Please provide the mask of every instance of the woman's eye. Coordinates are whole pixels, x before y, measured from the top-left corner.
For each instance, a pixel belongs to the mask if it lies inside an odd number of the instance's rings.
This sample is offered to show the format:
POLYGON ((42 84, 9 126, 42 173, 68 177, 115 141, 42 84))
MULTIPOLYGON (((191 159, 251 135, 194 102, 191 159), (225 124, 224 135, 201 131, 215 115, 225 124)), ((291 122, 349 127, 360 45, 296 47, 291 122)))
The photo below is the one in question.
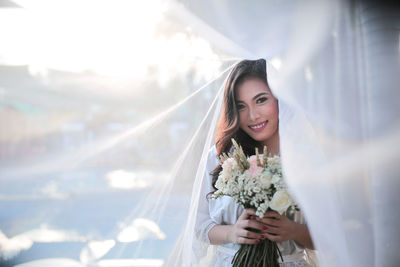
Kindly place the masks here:
POLYGON ((240 104, 238 104, 237 107, 238 110, 241 110, 245 108, 245 106, 240 104))
POLYGON ((257 104, 261 103, 265 103, 263 102, 267 101, 268 98, 264 97, 262 97, 256 100, 256 102, 257 104))

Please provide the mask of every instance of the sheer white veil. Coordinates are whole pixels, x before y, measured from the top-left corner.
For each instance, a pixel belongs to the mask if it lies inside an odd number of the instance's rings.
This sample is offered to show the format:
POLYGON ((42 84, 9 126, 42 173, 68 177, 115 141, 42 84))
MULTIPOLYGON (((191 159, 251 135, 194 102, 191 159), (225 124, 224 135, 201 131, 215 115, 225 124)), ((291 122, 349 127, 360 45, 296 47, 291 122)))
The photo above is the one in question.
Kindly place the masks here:
MULTIPOLYGON (((248 57, 267 56, 270 68, 266 68, 271 90, 279 98, 280 118, 281 155, 285 174, 290 187, 305 213, 322 266, 395 266, 400 263, 400 259, 396 251, 400 244, 400 239, 396 227, 400 219, 398 208, 400 201, 397 191, 400 186, 398 178, 399 170, 398 162, 400 140, 399 107, 394 99, 400 99, 398 87, 399 81, 399 27, 398 4, 355 1, 311 2, 301 6, 296 4, 289 7, 283 2, 246 7, 253 11, 247 15, 239 16, 240 4, 227 4, 220 8, 210 8, 211 13, 215 10, 224 10, 218 18, 209 20, 211 15, 205 14, 203 19, 217 28, 228 29, 216 41, 232 49, 238 45, 241 49, 234 51, 248 57), (274 7, 280 15, 259 19, 257 10, 274 12, 274 7), (259 28, 247 28, 250 20, 253 26, 260 22, 259 28), (279 25, 279 33, 275 32, 275 23, 279 22, 285 22, 279 25), (266 30, 259 35, 254 31, 266 30), (270 44, 279 43, 279 47, 270 44)), ((207 154, 212 142, 207 140, 194 184, 189 218, 180 243, 183 262, 197 255, 192 253, 194 219, 196 214, 200 180, 203 176, 207 154)), ((201 5, 190 2, 186 6, 195 10, 201 5)), ((215 128, 210 128, 208 137, 212 140, 212 133, 215 128)), ((208 3, 212 7, 224 4, 208 3)), ((179 258, 179 254, 173 254, 173 259, 179 258)))
MULTIPOLYGON (((0 44, 0 124, 0 201, 5 220, 0 223, 0 260, 15 259, 5 263, 12 265, 35 259, 51 257, 45 253, 50 243, 55 246, 62 241, 77 244, 63 257, 73 259, 77 266, 113 266, 112 259, 130 258, 142 263, 143 258, 151 258, 153 266, 205 266, 213 254, 211 246, 196 239, 195 230, 197 211, 202 199, 201 187, 221 109, 224 83, 231 69, 239 60, 266 58, 269 85, 279 101, 279 125, 283 170, 291 191, 304 212, 322 266, 399 266, 400 184, 400 90, 400 11, 399 6, 388 1, 334 0, 297 1, 281 0, 221 1, 203 0, 141 2, 148 11, 159 10, 161 15, 149 18, 130 1, 121 1, 115 21, 103 20, 115 9, 101 0, 96 12, 89 2, 70 5, 64 22, 47 26, 56 16, 52 14, 41 19, 35 12, 27 21, 33 25, 31 30, 49 27, 41 36, 52 36, 50 56, 41 58, 40 50, 44 43, 37 43, 35 35, 27 31, 25 38, 0 44), (36 73, 23 62, 25 47, 20 46, 13 66, 5 64, 15 45, 30 43, 37 62, 44 64, 64 53, 57 50, 65 35, 81 40, 81 44, 70 43, 72 50, 84 45, 86 53, 66 59, 64 70, 53 69, 36 73), (107 61, 99 70, 119 73, 122 69, 108 69, 122 62, 130 75, 145 73, 154 80, 139 79, 135 81, 93 73, 82 67, 78 73, 68 69, 75 61, 89 63, 89 69, 107 61), (131 36, 138 34, 149 35, 135 18, 163 23, 147 31, 166 31, 157 41, 167 49, 158 51, 159 46, 142 43, 131 36), (96 41, 94 46, 84 32, 69 36, 67 30, 82 17, 86 22, 89 12, 94 23, 84 25, 96 41), (118 47, 103 57, 102 43, 111 44, 118 31, 123 32, 124 39, 117 39, 118 47), (130 62, 144 58, 152 63, 146 67, 134 69, 130 62), (168 53, 165 68, 154 66, 159 57, 168 53), (132 52, 124 55, 117 52, 132 47, 132 52), (190 43, 190 50, 182 52, 183 43, 190 43)), ((29 1, 0 1, 0 5, 14 2, 29 6, 29 1)), ((65 11, 46 2, 60 17, 65 11)), ((10 31, 2 22, 0 30, 4 34, 10 31)), ((28 26, 15 23, 17 32, 28 26)))

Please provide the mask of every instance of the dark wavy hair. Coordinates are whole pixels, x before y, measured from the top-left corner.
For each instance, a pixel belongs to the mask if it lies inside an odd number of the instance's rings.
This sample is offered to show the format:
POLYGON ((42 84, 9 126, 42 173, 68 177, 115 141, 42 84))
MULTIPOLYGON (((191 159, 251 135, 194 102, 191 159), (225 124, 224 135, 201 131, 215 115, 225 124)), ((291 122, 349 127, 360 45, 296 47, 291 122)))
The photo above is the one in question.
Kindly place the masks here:
MULTIPOLYGON (((244 153, 248 156, 255 154, 255 148, 260 146, 259 142, 253 139, 239 127, 239 114, 236 101, 237 89, 242 83, 249 79, 256 78, 262 80, 268 87, 266 68, 266 62, 263 58, 256 60, 243 60, 236 64, 229 76, 225 85, 222 112, 217 128, 216 135, 216 142, 217 154, 218 158, 222 153, 228 153, 232 146, 231 138, 234 138, 238 144, 242 146, 244 153)), ((216 191, 215 184, 222 169, 221 165, 219 165, 211 172, 212 178, 212 186, 216 191)))

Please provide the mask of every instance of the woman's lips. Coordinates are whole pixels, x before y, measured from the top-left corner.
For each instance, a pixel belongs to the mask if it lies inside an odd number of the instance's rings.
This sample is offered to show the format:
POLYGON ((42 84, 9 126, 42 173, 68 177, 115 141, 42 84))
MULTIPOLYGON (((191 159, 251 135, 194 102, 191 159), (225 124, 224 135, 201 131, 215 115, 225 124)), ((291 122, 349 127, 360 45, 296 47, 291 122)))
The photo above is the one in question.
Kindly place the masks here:
POLYGON ((247 126, 251 129, 251 130, 255 132, 259 132, 263 130, 266 126, 268 122, 268 121, 269 120, 265 121, 264 122, 252 125, 247 126))

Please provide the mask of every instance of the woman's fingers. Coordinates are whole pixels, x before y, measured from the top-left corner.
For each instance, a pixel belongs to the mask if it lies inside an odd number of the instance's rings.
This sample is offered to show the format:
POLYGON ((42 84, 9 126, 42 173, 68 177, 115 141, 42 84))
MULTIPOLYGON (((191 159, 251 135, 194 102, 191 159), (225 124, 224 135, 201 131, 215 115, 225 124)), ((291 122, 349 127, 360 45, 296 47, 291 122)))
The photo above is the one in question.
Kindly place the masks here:
POLYGON ((269 227, 265 230, 264 229, 263 233, 272 234, 276 235, 281 233, 281 232, 280 228, 271 226, 269 227))
POLYGON ((278 220, 281 219, 282 214, 281 216, 278 212, 274 211, 268 211, 264 214, 264 218, 273 218, 278 220))
POLYGON ((241 237, 252 239, 260 239, 265 238, 264 234, 262 233, 256 233, 249 230, 247 230, 243 229, 240 234, 241 237))
POLYGON ((281 225, 281 220, 274 219, 268 218, 257 218, 256 220, 262 223, 267 225, 267 227, 269 226, 273 226, 277 227, 281 225))
POLYGON ((265 237, 272 241, 278 242, 283 241, 281 237, 282 236, 276 235, 265 233, 265 235, 264 233, 265 237))
POLYGON ((240 236, 248 238, 258 238, 256 239, 264 238, 262 231, 265 230, 265 225, 259 222, 250 220, 242 220, 240 224, 240 228, 242 229, 240 232, 240 236), (253 232, 252 230, 253 228, 253 232))
POLYGON ((253 231, 245 229, 247 228, 251 228, 255 229, 260 230, 260 232, 263 230, 262 225, 260 222, 254 221, 254 222, 249 220, 249 217, 255 215, 255 210, 253 209, 245 209, 239 217, 237 222, 235 224, 234 230, 235 229, 234 236, 235 243, 246 244, 257 244, 261 238, 266 238, 261 234, 263 233, 257 233, 253 231))
POLYGON ((247 230, 242 230, 238 239, 238 243, 243 244, 256 244, 263 239, 265 239, 267 238, 273 241, 281 241, 281 239, 282 239, 280 235, 269 232, 255 233, 251 231, 247 230))
POLYGON ((278 213, 274 211, 270 211, 265 213, 264 218, 260 218, 256 216, 254 209, 245 209, 239 218, 236 224, 237 229, 236 234, 236 243, 245 244, 256 244, 263 239, 267 238, 273 241, 278 242, 288 240, 289 234, 287 221, 289 220, 285 216, 278 213), (254 231, 250 230, 254 228, 254 231))
POLYGON ((245 209, 241 215, 240 214, 239 219, 246 220, 250 217, 250 216, 255 215, 255 211, 256 210, 252 209, 248 208, 250 209, 245 209))
POLYGON ((255 229, 261 231, 266 230, 265 228, 265 224, 263 224, 263 223, 256 220, 250 220, 252 219, 243 221, 243 227, 247 228, 247 227, 255 229))

